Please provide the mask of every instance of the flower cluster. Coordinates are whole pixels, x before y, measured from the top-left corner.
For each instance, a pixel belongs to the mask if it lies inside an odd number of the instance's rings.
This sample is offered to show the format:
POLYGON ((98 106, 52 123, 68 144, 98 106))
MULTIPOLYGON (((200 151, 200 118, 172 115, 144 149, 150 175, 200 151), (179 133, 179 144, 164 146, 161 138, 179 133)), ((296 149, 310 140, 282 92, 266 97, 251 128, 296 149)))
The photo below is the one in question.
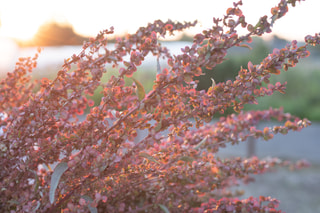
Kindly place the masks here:
POLYGON ((241 68, 235 80, 212 85, 207 91, 197 91, 195 77, 202 75, 202 67, 211 68, 224 61, 228 50, 234 46, 247 47, 253 37, 270 32, 273 24, 288 11, 288 5, 295 6, 295 0, 281 1, 272 11, 271 21, 264 15, 255 26, 247 23, 240 7, 243 2, 234 3, 222 19, 213 18, 213 27, 195 35, 192 45, 183 47, 180 55, 172 55, 168 49, 159 43, 158 39, 196 25, 196 22, 179 23, 169 20, 165 22, 158 20, 138 29, 136 33, 116 40, 114 50, 107 49, 108 35, 113 33, 113 28, 101 32, 84 44, 83 51, 68 58, 54 80, 42 79, 38 82, 31 81, 30 73, 35 66, 37 57, 19 59, 13 72, 0 82, 0 125, 2 132, 0 136, 0 160, 2 167, 0 174, 0 209, 6 212, 81 212, 89 210, 93 212, 149 212, 153 211, 176 212, 277 212, 278 201, 265 197, 238 200, 228 189, 241 181, 250 183, 252 174, 261 174, 276 166, 286 166, 294 169, 308 165, 304 162, 292 163, 275 159, 261 160, 255 157, 248 159, 219 159, 215 154, 228 143, 235 144, 245 140, 250 136, 268 140, 278 133, 285 134, 289 131, 297 131, 311 124, 308 120, 295 117, 277 109, 243 112, 244 105, 257 103, 257 98, 277 92, 285 93, 285 83, 270 84, 271 76, 296 65, 300 59, 309 56, 308 45, 319 44, 319 35, 306 37, 306 44, 298 48, 296 40, 280 50, 276 49, 259 64, 248 63, 248 69, 241 68), (152 90, 146 95, 142 83, 133 78, 134 84, 126 86, 125 79, 131 78, 148 54, 167 59, 168 67, 158 71, 152 90), (262 130, 256 128, 258 122, 275 118, 284 123, 282 126, 267 127, 262 130), (106 82, 100 81, 108 64, 119 70, 119 75, 113 76, 106 82), (222 113, 231 106, 236 113, 225 117, 211 125, 204 124, 211 122, 216 113, 222 113), (98 88, 102 88, 102 98, 96 106, 90 98, 98 88), (248 34, 241 36, 237 33, 237 27, 247 28, 248 34), (144 138, 136 139, 140 129, 147 132, 144 138), (85 120, 78 119, 86 111, 85 120))

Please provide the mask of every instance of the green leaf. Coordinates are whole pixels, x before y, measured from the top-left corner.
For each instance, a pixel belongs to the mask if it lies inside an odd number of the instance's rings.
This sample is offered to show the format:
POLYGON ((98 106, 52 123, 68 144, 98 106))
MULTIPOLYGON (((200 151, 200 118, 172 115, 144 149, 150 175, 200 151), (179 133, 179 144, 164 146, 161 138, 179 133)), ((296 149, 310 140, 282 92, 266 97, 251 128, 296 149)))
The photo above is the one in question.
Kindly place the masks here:
POLYGON ((271 18, 271 27, 272 27, 275 21, 279 18, 277 13, 275 16, 274 14, 271 18))
POLYGON ((68 164, 65 162, 60 162, 55 168, 52 175, 51 180, 49 195, 49 199, 51 204, 55 203, 54 202, 54 200, 55 192, 59 182, 62 175, 68 168, 68 164))
POLYGON ((164 116, 162 115, 164 114, 161 114, 161 118, 159 122, 157 124, 154 129, 156 133, 157 132, 161 130, 160 129, 162 128, 162 121, 164 116))
POLYGON ((139 156, 147 159, 155 163, 160 164, 154 157, 144 152, 140 152, 142 153, 139 153, 139 156))
POLYGON ((145 90, 143 86, 139 81, 132 77, 130 78, 135 82, 137 89, 136 88, 137 95, 140 101, 144 99, 145 97, 145 90))
POLYGON ((203 140, 194 147, 194 149, 198 149, 202 146, 201 145, 205 143, 208 137, 207 135, 203 140))
POLYGON ((161 209, 166 213, 170 213, 170 212, 167 207, 161 204, 158 204, 161 209))
POLYGON ((36 210, 38 210, 40 206, 40 202, 38 201, 37 200, 37 205, 32 211, 32 212, 36 212, 36 210))
POLYGON ((216 85, 216 83, 214 79, 212 78, 211 77, 212 85, 211 87, 214 88, 216 85))
POLYGON ((93 199, 87 195, 85 195, 81 196, 81 197, 88 202, 88 207, 90 211, 90 213, 98 213, 97 208, 96 207, 92 207, 91 204, 93 201, 93 199))
POLYGON ((39 188, 40 183, 39 182, 39 178, 36 172, 33 171, 35 175, 35 183, 34 190, 37 194, 37 192, 39 188))
POLYGON ((187 162, 193 162, 194 160, 195 159, 189 156, 181 156, 183 157, 179 158, 179 160, 187 162))
POLYGON ((35 179, 34 190, 36 194, 39 188, 40 182, 39 181, 39 177, 36 171, 28 169, 29 171, 35 175, 35 179))

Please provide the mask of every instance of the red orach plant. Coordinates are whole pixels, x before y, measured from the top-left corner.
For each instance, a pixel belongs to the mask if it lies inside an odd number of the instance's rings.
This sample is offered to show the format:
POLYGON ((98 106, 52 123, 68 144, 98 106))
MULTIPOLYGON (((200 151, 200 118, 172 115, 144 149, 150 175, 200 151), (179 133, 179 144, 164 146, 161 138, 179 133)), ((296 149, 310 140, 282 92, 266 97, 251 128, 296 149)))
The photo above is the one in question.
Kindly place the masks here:
POLYGON ((272 17, 263 16, 255 26, 247 24, 240 8, 243 2, 234 3, 222 19, 213 18, 213 27, 194 36, 193 44, 182 48, 181 55, 173 55, 157 41, 159 36, 163 37, 196 25, 196 23, 182 23, 157 21, 139 29, 136 33, 117 40, 113 50, 107 49, 108 35, 113 33, 113 28, 101 32, 84 44, 82 52, 67 59, 54 80, 44 79, 34 83, 29 76, 36 64, 37 57, 19 59, 14 70, 0 83, 0 105, 2 133, 0 137, 1 164, 0 179, 0 207, 2 212, 167 212, 279 212, 277 199, 263 197, 240 200, 227 189, 241 181, 250 182, 252 174, 261 174, 276 166, 304 167, 305 162, 291 163, 277 159, 261 160, 256 157, 245 159, 240 158, 224 159, 216 157, 216 153, 228 143, 235 144, 245 140, 250 136, 267 140, 277 133, 285 134, 290 130, 297 131, 311 124, 307 119, 302 120, 278 109, 243 112, 243 105, 257 103, 257 98, 277 92, 285 93, 285 83, 270 84, 269 80, 271 76, 296 65, 299 59, 308 56, 307 46, 320 43, 319 35, 307 36, 305 45, 298 47, 296 40, 280 50, 276 49, 259 64, 248 63, 248 69, 241 68, 235 80, 214 85, 206 91, 197 91, 194 77, 202 74, 202 67, 211 68, 224 61, 228 49, 237 46, 247 46, 252 37, 269 33, 274 22, 286 14, 289 5, 295 6, 296 0, 281 0, 278 6, 271 9, 272 17), (152 91, 146 94, 141 83, 133 78, 133 85, 125 86, 125 78, 131 77, 148 54, 167 59, 168 68, 158 70, 152 91), (119 70, 119 76, 113 76, 106 82, 100 81, 108 63, 119 70), (256 128, 258 122, 277 118, 284 126, 267 127, 262 130, 256 128), (223 113, 228 107, 233 107, 235 113, 221 118, 213 124, 208 124, 216 113, 223 113), (98 87, 103 88, 101 102, 96 107, 90 98, 98 87), (247 28, 248 33, 240 37, 236 32, 238 27, 247 28), (137 133, 141 130, 148 130, 145 138, 137 140, 137 133), (77 119, 87 108, 91 109, 82 122, 77 119), (129 61, 123 58, 130 54, 129 61), (35 86, 41 87, 35 92, 35 86))

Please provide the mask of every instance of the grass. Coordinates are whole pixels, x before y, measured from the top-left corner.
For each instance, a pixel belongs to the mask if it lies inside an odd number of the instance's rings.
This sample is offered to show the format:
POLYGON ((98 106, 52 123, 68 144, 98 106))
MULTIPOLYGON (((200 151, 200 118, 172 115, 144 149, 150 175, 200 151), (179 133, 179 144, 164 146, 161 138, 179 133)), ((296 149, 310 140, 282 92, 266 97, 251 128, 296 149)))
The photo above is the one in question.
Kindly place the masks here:
POLYGON ((262 97, 258 99, 259 104, 247 106, 246 109, 266 109, 270 107, 274 107, 276 108, 283 107, 285 111, 302 118, 307 118, 312 121, 320 121, 320 93, 319 95, 320 87, 319 81, 320 77, 320 70, 316 69, 304 71, 304 67, 302 63, 301 65, 290 71, 281 73, 279 76, 272 76, 271 83, 280 82, 287 82, 286 94, 276 93, 271 96, 262 97))

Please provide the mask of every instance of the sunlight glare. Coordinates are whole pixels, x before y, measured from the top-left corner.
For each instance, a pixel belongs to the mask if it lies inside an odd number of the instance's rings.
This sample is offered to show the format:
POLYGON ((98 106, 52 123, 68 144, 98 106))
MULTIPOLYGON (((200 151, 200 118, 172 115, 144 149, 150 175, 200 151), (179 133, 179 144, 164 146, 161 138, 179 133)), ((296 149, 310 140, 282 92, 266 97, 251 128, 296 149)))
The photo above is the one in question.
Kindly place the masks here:
MULTIPOLYGON (((132 1, 128 0, 120 1, 111 1, 91 0, 90 2, 83 0, 57 0, 53 1, 43 0, 0 0, 0 18, 1 22, 0 35, 2 36, 25 40, 32 38, 42 24, 51 20, 57 21, 62 20, 72 25, 76 33, 86 36, 95 36, 100 30, 107 29, 114 25, 115 29, 115 34, 134 33, 141 26, 146 26, 148 22, 152 22, 157 19, 165 21, 170 18, 174 21, 192 21, 198 18, 199 24, 193 31, 198 32, 212 25, 212 17, 222 17, 228 7, 232 6, 232 2, 238 0, 228 0, 224 1, 214 0, 184 1, 179 1, 165 0, 155 4, 145 0, 140 0, 132 1)), ((274 33, 286 38, 295 38, 299 40, 303 40, 302 32, 312 33, 317 29, 317 25, 311 24, 319 6, 319 0, 309 0, 304 2, 298 3, 296 8, 290 7, 288 15, 283 20, 279 20, 273 29, 274 33), (305 20, 311 20, 306 24, 305 20)), ((240 8, 242 8, 248 22, 253 24, 257 22, 261 14, 266 14, 270 15, 270 8, 276 6, 280 0, 243 0, 244 5, 240 8)))
POLYGON ((35 34, 37 32, 38 26, 37 24, 31 24, 17 27, 15 26, 19 25, 18 20, 10 20, 7 24, 4 19, 4 23, 2 26, 0 30, 0 35, 4 37, 8 37, 13 38, 19 40, 26 41, 32 38, 35 34))
POLYGON ((32 38, 37 31, 39 26, 43 23, 47 17, 46 11, 41 9, 42 4, 43 6, 43 1, 39 0, 31 0, 25 1, 14 0, 10 1, 1 1, 0 6, 0 18, 1 22, 0 35, 4 37, 10 37, 16 39, 23 40, 27 40, 32 38))

